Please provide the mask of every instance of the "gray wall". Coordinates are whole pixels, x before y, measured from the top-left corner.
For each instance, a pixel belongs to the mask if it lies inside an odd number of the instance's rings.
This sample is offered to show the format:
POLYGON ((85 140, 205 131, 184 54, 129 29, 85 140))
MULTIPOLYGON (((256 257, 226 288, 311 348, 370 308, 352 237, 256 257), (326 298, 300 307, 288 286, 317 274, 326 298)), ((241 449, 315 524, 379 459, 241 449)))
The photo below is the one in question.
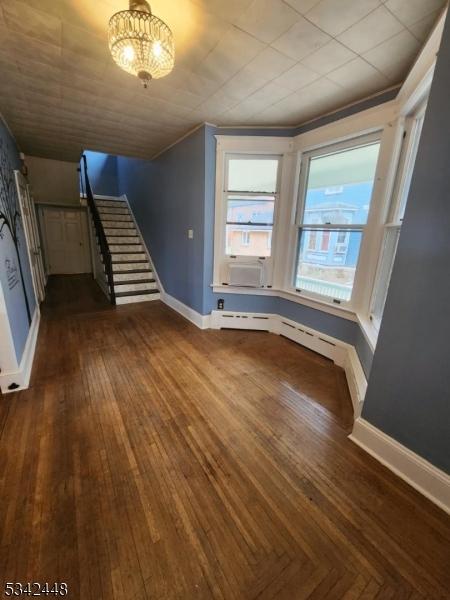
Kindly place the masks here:
POLYGON ((79 188, 79 180, 77 171, 78 163, 55 160, 31 156, 26 156, 26 162, 29 171, 28 175, 32 190, 34 201, 38 203, 44 203, 73 206, 80 205, 79 188))
POLYGON ((363 411, 363 418, 437 466, 450 473, 450 274, 450 119, 449 102, 450 80, 450 22, 447 18, 428 105, 396 258, 363 411))

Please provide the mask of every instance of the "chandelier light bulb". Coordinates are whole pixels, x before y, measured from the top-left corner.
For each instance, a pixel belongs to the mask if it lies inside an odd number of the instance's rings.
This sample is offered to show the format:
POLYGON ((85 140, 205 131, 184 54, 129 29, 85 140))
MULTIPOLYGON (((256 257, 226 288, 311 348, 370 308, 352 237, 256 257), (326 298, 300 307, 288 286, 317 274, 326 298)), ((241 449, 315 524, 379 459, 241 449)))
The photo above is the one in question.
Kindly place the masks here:
POLYGON ((123 59, 129 62, 134 60, 135 56, 135 54, 134 50, 132 46, 126 46, 123 50, 123 59))
POLYGON ((171 30, 164 22, 152 14, 149 4, 144 0, 130 0, 129 10, 120 11, 112 16, 109 23, 109 45, 112 56, 118 66, 127 72, 138 77, 146 88, 151 80, 160 78, 169 74, 174 66, 175 49, 171 30))

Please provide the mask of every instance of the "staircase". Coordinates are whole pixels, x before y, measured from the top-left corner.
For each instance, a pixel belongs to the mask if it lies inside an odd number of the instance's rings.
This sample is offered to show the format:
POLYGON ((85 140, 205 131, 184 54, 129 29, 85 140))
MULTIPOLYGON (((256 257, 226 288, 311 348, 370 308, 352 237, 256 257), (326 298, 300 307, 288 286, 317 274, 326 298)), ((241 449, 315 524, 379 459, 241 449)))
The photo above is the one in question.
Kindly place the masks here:
POLYGON ((128 203, 120 198, 115 199, 94 199, 107 240, 112 259, 113 280, 115 300, 117 305, 148 301, 160 299, 160 293, 153 274, 152 266, 143 241, 137 229, 129 207, 128 203))

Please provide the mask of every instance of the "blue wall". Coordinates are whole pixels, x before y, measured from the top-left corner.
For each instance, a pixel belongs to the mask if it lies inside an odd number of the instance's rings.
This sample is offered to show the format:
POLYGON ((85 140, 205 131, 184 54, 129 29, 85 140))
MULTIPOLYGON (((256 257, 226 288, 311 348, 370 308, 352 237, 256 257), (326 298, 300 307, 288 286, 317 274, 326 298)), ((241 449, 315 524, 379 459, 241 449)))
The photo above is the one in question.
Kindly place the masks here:
MULTIPOLYGON (((17 224, 18 238, 18 250, 14 244, 13 239, 3 219, 0 218, 0 283, 2 287, 5 300, 7 314, 13 338, 15 353, 18 363, 20 363, 27 339, 30 326, 30 321, 29 317, 34 315, 36 304, 24 232, 20 217, 17 224), (20 273, 20 264, 22 268, 24 285, 20 273), (28 299, 29 315, 27 309, 25 298, 28 299)), ((19 212, 19 209, 13 170, 20 168, 20 161, 17 147, 13 138, 0 119, 0 156, 2 176, 0 180, 0 213, 2 209, 2 205, 7 196, 19 212)))
POLYGON ((450 474, 450 380, 449 357, 450 323, 450 197, 450 113, 448 107, 450 84, 450 21, 447 17, 426 114, 393 271, 362 417, 389 435, 450 474))
POLYGON ((120 193, 126 193, 162 283, 166 292, 200 313, 204 313, 204 267, 205 245, 204 235, 205 223, 205 137, 204 128, 200 128, 181 142, 168 150, 153 162, 122 158, 118 159, 120 193), (188 239, 188 229, 194 229, 194 239, 188 239))
POLYGON ((119 190, 118 157, 88 150, 84 152, 86 156, 88 164, 88 175, 93 193, 97 195, 102 195, 119 196, 119 190))

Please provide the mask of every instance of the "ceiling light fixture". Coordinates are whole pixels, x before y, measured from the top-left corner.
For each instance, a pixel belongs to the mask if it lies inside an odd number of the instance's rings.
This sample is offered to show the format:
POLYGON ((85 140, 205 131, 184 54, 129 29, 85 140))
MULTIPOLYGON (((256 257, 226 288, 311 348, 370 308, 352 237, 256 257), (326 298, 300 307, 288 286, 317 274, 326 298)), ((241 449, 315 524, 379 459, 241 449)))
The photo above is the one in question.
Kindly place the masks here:
POLYGON ((146 89, 151 79, 156 79, 166 76, 172 71, 174 64, 175 49, 171 30, 163 21, 152 15, 149 4, 144 0, 130 0, 129 9, 115 13, 109 21, 109 45, 112 56, 117 65, 127 72, 138 77, 146 89))

